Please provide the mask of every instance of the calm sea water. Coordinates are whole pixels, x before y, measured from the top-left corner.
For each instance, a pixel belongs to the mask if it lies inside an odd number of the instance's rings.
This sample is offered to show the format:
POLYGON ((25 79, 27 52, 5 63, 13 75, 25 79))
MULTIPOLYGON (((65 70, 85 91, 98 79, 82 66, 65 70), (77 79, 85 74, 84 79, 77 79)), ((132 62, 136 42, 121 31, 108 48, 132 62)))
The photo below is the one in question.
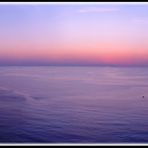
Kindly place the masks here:
POLYGON ((97 143, 148 143, 148 68, 135 68, 103 67, 0 67, 0 143, 4 142, 9 143, 15 142, 16 143, 97 143))

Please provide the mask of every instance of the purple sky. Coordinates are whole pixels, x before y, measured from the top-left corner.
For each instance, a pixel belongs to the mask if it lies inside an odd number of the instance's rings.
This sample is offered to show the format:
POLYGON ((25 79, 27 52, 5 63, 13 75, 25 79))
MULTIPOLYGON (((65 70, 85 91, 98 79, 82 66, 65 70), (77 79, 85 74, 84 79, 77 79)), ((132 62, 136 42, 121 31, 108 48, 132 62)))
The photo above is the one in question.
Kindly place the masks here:
POLYGON ((0 28, 0 65, 52 65, 56 64, 65 65, 148 65, 148 41, 147 43, 148 35, 148 4, 143 5, 139 4, 135 5, 124 4, 120 5, 106 4, 76 4, 70 5, 63 4, 55 5, 50 3, 44 5, 26 4, 14 5, 8 4, 6 5, 0 4, 0 21, 1 19, 0 28))

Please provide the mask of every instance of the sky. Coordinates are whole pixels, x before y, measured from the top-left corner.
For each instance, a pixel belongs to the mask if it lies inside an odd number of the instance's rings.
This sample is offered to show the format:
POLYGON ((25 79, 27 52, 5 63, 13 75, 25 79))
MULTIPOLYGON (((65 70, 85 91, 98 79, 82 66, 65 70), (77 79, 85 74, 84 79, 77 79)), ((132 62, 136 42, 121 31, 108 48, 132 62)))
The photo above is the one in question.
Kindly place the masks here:
POLYGON ((37 5, 33 4, 1 4, 0 7, 0 65, 115 65, 138 66, 136 65, 144 66, 148 66, 148 4, 118 4, 67 4, 39 4, 37 5))

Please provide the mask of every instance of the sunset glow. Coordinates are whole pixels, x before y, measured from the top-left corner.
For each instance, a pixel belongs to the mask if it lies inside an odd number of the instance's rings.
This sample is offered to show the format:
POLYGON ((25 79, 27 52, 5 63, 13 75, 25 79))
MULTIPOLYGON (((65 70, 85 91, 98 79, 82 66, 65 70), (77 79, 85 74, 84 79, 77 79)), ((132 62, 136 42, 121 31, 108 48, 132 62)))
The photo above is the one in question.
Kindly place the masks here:
POLYGON ((84 4, 62 5, 49 4, 36 5, 32 4, 25 5, 21 4, 17 5, 0 5, 0 21, 1 19, 0 28, 0 65, 60 65, 58 64, 67 65, 128 65, 148 65, 148 41, 147 43, 148 35, 148 5, 132 5, 124 4, 120 5, 100 4, 94 4, 88 5, 84 4))

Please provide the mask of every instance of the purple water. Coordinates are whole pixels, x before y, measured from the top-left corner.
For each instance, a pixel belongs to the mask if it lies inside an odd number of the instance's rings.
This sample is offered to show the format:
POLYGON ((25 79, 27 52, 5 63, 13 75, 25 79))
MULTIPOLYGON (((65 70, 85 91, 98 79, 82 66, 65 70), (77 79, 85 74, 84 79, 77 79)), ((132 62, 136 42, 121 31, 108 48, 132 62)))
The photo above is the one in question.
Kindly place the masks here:
POLYGON ((17 143, 95 143, 147 143, 148 141, 148 68, 140 67, 132 68, 121 67, 123 68, 115 67, 50 67, 0 67, 0 144, 5 142, 10 143, 14 142, 17 143))

